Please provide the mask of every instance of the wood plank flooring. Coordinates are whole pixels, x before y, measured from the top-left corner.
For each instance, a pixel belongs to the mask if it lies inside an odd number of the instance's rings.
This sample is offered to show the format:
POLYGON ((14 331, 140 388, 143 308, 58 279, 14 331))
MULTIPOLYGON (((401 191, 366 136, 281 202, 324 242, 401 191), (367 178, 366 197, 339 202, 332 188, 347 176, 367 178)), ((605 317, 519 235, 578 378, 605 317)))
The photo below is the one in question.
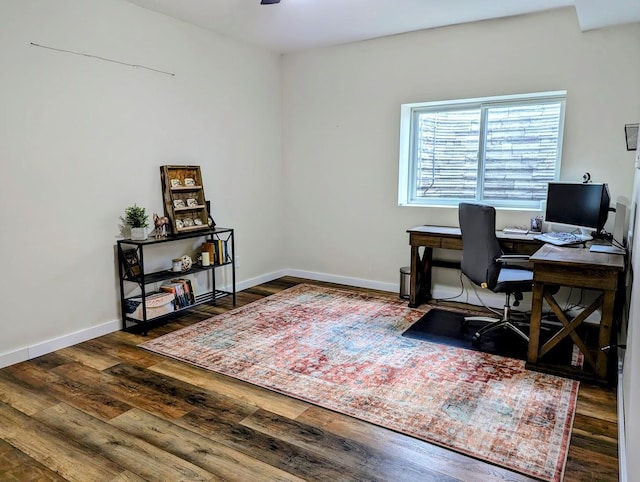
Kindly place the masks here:
MULTIPOLYGON (((524 481, 528 478, 433 445, 251 385, 136 348, 140 342, 189 325, 233 308, 230 299, 220 300, 217 306, 201 305, 162 326, 151 329, 147 338, 133 333, 117 332, 0 370, 0 481, 175 481, 222 480, 231 481, 336 481, 359 480, 396 481, 524 481)), ((616 391, 581 383, 564 481, 618 481, 616 391)), ((287 277, 238 293, 238 307, 302 282, 333 286, 329 284, 287 277)))

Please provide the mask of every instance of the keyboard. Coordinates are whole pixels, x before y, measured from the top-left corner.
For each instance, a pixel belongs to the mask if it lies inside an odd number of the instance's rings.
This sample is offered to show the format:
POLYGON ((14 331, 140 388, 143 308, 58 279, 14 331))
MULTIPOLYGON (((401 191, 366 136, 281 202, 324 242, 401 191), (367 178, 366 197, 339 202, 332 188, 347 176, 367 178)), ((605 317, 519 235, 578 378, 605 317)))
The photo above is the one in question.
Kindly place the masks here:
POLYGON ((538 235, 534 236, 534 239, 555 245, 562 246, 583 243, 594 239, 590 236, 586 235, 567 232, 548 232, 538 235))

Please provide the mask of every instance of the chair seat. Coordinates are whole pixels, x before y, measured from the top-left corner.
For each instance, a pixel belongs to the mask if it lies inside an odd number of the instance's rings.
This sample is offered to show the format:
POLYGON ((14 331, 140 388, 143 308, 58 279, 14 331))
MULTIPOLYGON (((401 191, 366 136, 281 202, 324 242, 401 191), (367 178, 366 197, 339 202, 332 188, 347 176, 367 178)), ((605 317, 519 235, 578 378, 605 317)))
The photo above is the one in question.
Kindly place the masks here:
POLYGON ((501 268, 496 285, 493 290, 495 292, 501 292, 501 293, 518 291, 519 292, 528 292, 532 291, 533 276, 533 272, 528 270, 508 268, 501 268))

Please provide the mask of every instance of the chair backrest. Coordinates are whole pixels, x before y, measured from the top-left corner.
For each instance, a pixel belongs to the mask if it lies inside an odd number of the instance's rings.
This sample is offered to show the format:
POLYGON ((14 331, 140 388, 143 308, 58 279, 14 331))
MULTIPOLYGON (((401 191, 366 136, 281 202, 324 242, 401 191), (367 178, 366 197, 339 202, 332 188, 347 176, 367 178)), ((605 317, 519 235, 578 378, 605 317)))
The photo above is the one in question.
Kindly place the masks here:
POLYGON ((502 253, 495 231, 495 208, 486 205, 469 203, 459 203, 459 225, 461 230, 463 246, 461 265, 462 272, 474 283, 478 285, 487 284, 487 288, 493 289, 496 285, 501 265, 496 260, 502 253))

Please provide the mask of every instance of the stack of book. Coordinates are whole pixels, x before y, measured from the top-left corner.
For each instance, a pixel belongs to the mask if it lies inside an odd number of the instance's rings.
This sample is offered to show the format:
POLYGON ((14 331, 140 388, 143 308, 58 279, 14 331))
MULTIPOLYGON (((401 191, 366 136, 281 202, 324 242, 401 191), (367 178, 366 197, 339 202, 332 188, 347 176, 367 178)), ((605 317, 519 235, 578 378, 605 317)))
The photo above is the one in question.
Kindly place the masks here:
POLYGON ((202 243, 201 250, 204 252, 208 252, 210 256, 211 263, 215 265, 220 265, 230 261, 231 260, 229 251, 228 240, 216 239, 214 241, 202 243))
POLYGON ((195 303, 195 296, 190 279, 184 278, 177 278, 164 283, 160 286, 160 290, 164 292, 172 293, 174 297, 174 301, 175 309, 181 309, 189 306, 195 303))

